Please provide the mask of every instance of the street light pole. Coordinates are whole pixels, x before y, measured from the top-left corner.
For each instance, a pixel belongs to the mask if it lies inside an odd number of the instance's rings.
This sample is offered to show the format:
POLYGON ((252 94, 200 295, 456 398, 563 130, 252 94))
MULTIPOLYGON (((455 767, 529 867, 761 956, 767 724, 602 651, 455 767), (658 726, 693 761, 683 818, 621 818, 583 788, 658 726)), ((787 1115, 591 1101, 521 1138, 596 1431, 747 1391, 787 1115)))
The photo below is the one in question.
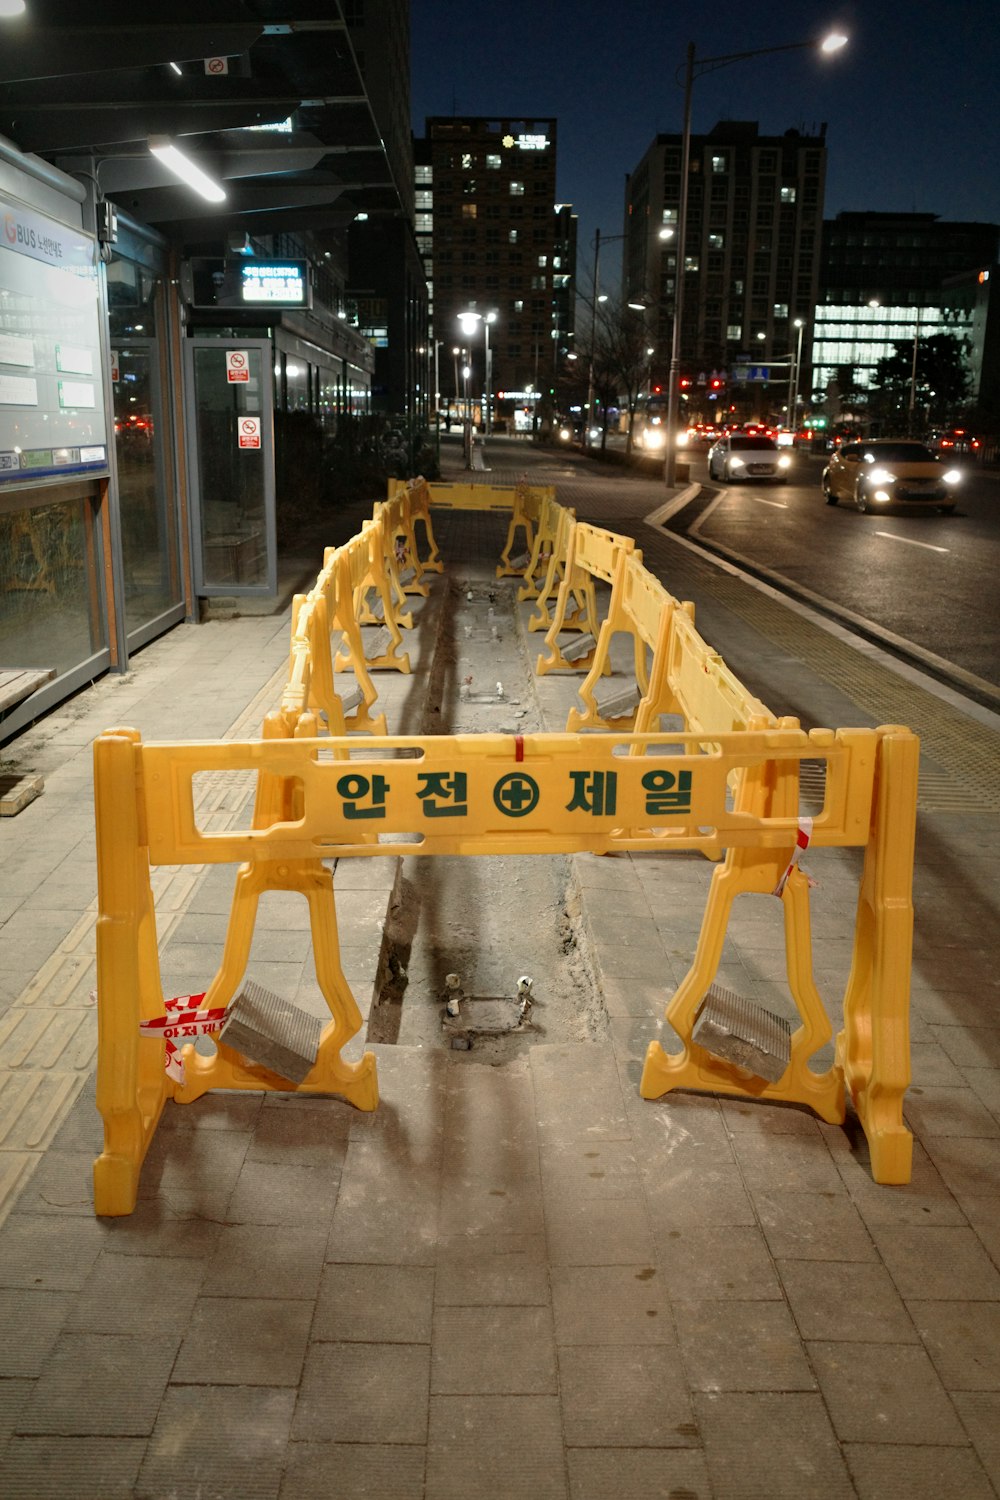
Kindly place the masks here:
POLYGON ((599 268, 601 232, 598 227, 595 236, 595 246, 591 308, 591 332, 587 398, 583 430, 583 447, 585 451, 590 445, 590 431, 592 424, 592 408, 594 400, 595 372, 594 346, 596 338, 597 301, 599 293, 599 268))
POLYGON ((795 319, 792 325, 798 329, 796 350, 789 404, 789 417, 791 429, 793 433, 798 429, 797 414, 798 393, 800 381, 801 359, 804 325, 804 319, 795 319))
POLYGON ((683 316, 686 239, 691 138, 691 100, 694 77, 745 59, 787 51, 813 48, 829 53, 839 50, 848 39, 840 34, 831 34, 824 38, 814 38, 807 41, 705 58, 696 59, 694 42, 688 43, 684 72, 684 99, 680 195, 677 225, 677 245, 673 327, 672 331, 664 476, 666 485, 673 488, 676 475, 676 430, 678 417, 681 340, 681 325, 683 316))
POLYGON ((921 310, 918 306, 916 314, 916 319, 913 342, 908 414, 908 436, 915 437, 915 410, 917 375, 917 368, 921 310))
POLYGON ((667 487, 673 487, 676 480, 676 456, 679 398, 681 331, 683 312, 688 189, 691 136, 691 100, 694 76, 695 54, 694 42, 689 42, 686 54, 682 143, 681 178, 677 228, 677 248, 675 260, 674 303, 668 385, 666 448, 664 477, 667 487))

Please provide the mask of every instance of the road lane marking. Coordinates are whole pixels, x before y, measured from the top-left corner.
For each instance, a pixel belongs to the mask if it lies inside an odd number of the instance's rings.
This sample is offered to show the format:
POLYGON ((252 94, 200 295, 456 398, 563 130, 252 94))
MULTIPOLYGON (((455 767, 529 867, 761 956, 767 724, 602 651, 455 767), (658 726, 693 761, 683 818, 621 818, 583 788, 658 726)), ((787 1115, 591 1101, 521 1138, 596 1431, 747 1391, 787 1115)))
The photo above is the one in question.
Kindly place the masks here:
POLYGON ((926 543, 905 537, 894 533, 889 533, 880 530, 875 532, 875 535, 897 541, 903 542, 937 552, 948 554, 951 549, 926 543))
POLYGON ((785 502, 779 502, 758 496, 754 496, 753 499, 759 503, 767 504, 777 508, 788 508, 787 503, 785 502))

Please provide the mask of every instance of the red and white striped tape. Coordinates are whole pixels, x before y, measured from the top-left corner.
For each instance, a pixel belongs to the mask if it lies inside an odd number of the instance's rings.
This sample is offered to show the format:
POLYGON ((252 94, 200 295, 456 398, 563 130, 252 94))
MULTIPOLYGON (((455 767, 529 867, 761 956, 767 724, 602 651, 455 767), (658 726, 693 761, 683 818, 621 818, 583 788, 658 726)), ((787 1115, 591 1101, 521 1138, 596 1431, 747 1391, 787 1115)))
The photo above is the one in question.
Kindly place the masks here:
POLYGON ((163 1039, 165 1044, 164 1064, 167 1075, 182 1084, 185 1078, 182 1050, 176 1043, 219 1030, 227 1014, 227 1007, 199 1008, 199 1004, 205 997, 205 991, 198 994, 177 997, 165 1002, 165 1015, 140 1022, 139 1031, 142 1036, 163 1039))
POLYGON ((792 871, 798 862, 801 854, 809 845, 813 829, 814 820, 810 817, 803 817, 798 820, 798 831, 796 839, 796 845, 788 864, 772 893, 778 897, 782 896, 787 881, 792 871))

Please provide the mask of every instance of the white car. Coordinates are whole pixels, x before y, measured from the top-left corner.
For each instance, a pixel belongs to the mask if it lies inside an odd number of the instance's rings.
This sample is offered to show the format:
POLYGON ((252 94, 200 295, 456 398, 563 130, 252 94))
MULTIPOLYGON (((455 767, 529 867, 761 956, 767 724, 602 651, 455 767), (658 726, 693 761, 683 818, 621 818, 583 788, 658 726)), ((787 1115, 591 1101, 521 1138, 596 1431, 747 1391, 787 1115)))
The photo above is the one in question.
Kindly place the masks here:
POLYGON ((779 482, 785 479, 791 464, 791 456, 780 451, 774 439, 760 434, 733 432, 722 437, 710 448, 708 456, 709 477, 728 483, 738 480, 766 479, 779 482))

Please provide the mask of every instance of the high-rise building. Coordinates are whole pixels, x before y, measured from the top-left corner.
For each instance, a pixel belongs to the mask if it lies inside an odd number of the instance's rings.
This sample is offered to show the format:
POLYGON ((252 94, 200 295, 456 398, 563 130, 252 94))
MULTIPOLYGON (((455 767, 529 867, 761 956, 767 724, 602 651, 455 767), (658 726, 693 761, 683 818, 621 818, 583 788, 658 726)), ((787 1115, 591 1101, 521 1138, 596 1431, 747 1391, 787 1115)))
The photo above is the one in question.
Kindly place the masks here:
POLYGON ((432 297, 433 338, 438 352, 438 388, 444 404, 460 396, 454 347, 469 350, 472 388, 477 397, 485 386, 485 338, 462 335, 458 315, 468 311, 495 316, 489 328, 493 389, 519 393, 552 387, 559 358, 564 357, 572 331, 575 242, 575 220, 567 206, 556 204, 556 119, 548 118, 517 119, 438 117, 427 119, 424 139, 415 143, 416 227, 432 297))
POLYGON ((803 320, 802 366, 809 365, 810 323, 817 296, 826 158, 825 126, 814 136, 792 129, 779 136, 761 136, 757 122, 724 121, 705 135, 691 136, 685 245, 676 241, 681 194, 682 135, 659 134, 626 181, 624 296, 647 305, 653 381, 665 382, 669 368, 678 274, 685 276, 680 351, 682 376, 693 382, 691 402, 707 410, 713 376, 728 384, 749 366, 772 373, 775 388, 787 391, 790 363, 799 346, 796 318, 803 320))
POLYGON ((872 384, 878 360, 893 354, 895 345, 948 332, 965 342, 972 334, 974 299, 945 294, 945 282, 991 265, 997 259, 998 227, 992 224, 944 221, 929 213, 844 212, 823 225, 820 298, 816 311, 813 352, 814 385, 820 392, 850 369, 852 386, 863 392, 872 384))

